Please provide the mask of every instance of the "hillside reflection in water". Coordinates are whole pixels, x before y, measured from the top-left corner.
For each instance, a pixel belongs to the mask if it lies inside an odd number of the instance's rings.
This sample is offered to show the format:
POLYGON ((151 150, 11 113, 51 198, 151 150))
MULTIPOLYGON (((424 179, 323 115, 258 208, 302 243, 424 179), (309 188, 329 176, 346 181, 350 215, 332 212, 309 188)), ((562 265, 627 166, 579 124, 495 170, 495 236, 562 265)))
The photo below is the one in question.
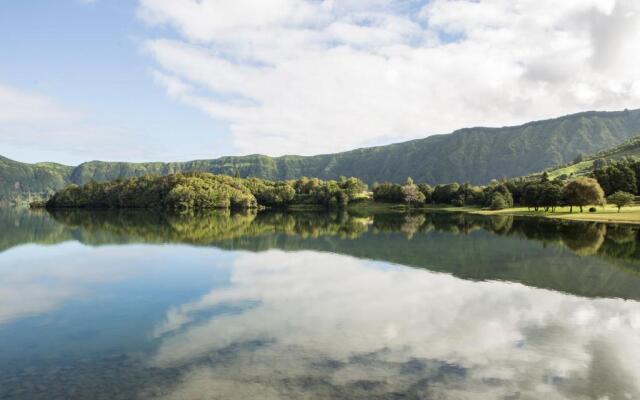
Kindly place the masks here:
POLYGON ((637 227, 505 217, 494 218, 450 213, 408 214, 289 213, 174 215, 135 211, 61 212, 52 214, 0 209, 0 398, 89 398, 238 399, 343 398, 347 399, 444 398, 547 398, 551 399, 640 398, 640 362, 640 253, 637 227))

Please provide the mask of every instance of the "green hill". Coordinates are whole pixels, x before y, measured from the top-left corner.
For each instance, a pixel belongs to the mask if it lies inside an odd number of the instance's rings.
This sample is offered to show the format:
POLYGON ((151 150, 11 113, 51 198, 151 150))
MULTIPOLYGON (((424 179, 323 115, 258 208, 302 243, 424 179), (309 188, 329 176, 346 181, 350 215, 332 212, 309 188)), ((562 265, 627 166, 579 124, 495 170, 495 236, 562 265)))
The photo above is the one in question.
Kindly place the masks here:
POLYGON ((45 195, 69 183, 83 184, 91 180, 101 181, 152 174, 164 175, 174 172, 205 171, 220 174, 252 176, 275 180, 291 179, 303 176, 311 176, 323 179, 333 179, 342 175, 358 177, 368 183, 379 181, 402 181, 411 175, 416 181, 434 184, 456 181, 469 181, 473 183, 485 183, 494 178, 521 176, 570 162, 579 154, 590 154, 612 147, 640 134, 640 110, 616 112, 588 112, 511 127, 495 128, 468 128, 444 135, 436 135, 421 139, 383 146, 359 149, 341 153, 312 156, 291 156, 273 157, 255 155, 173 163, 129 163, 93 161, 74 167, 48 163, 26 164, 0 158, 0 201, 45 195))
POLYGON ((74 168, 69 166, 65 166, 60 164, 50 163, 27 164, 14 161, 0 156, 0 204, 8 202, 23 200, 28 200, 30 196, 41 197, 47 195, 69 183, 69 179, 74 168))
POLYGON ((550 169, 547 171, 551 180, 563 176, 582 176, 590 174, 594 169, 594 162, 597 160, 619 160, 626 158, 640 159, 640 136, 628 140, 614 147, 601 151, 589 156, 585 156, 582 161, 568 165, 550 169))

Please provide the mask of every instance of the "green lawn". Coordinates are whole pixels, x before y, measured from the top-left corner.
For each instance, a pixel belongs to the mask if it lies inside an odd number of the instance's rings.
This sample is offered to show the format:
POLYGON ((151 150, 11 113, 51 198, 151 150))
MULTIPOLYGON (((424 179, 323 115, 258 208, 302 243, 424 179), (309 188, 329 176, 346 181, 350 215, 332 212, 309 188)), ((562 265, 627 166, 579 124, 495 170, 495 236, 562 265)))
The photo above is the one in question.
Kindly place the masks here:
POLYGON ((589 207, 584 207, 584 212, 580 213, 578 207, 573 207, 573 213, 569 213, 569 207, 558 207, 555 212, 534 211, 530 211, 525 207, 517 207, 501 210, 487 210, 474 207, 457 207, 438 208, 442 210, 459 211, 487 215, 515 215, 534 216, 572 220, 625 223, 640 224, 640 205, 636 205, 629 207, 625 207, 618 213, 617 208, 611 204, 604 207, 600 206, 596 207, 597 211, 593 213, 587 211, 589 207))

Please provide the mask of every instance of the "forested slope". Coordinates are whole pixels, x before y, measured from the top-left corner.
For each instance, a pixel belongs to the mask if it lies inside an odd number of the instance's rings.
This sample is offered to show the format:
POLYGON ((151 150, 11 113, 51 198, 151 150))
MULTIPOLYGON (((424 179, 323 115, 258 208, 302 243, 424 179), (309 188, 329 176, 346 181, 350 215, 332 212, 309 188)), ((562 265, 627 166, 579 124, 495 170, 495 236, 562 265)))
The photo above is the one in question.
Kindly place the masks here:
POLYGON ((579 154, 591 154, 612 147, 640 134, 640 110, 616 112, 588 112, 511 127, 497 128, 466 128, 444 135, 436 135, 421 139, 384 146, 359 149, 341 153, 312 156, 293 156, 273 157, 255 155, 173 163, 126 163, 91 161, 74 168, 50 163, 26 164, 0 158, 0 200, 28 196, 31 192, 40 195, 60 188, 67 183, 83 184, 92 180, 101 181, 153 174, 164 175, 175 172, 205 171, 218 174, 239 175, 243 177, 254 176, 274 180, 292 179, 304 176, 332 179, 342 176, 355 176, 368 183, 387 181, 402 182, 410 175, 415 181, 433 184, 453 181, 479 183, 485 183, 494 178, 521 176, 570 162, 579 154))
POLYGON ((74 168, 73 167, 52 163, 44 163, 32 164, 20 163, 0 156, 0 204, 22 199, 27 199, 31 195, 38 197, 47 195, 69 183, 70 176, 74 168))

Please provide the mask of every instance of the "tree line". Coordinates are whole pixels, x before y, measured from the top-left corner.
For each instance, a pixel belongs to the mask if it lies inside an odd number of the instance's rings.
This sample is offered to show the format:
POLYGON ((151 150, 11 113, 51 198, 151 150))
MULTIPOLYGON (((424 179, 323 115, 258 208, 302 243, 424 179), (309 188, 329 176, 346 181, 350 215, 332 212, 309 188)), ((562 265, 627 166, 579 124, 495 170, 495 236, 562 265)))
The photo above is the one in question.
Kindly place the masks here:
MULTIPOLYGON (((473 185, 467 182, 462 184, 458 183, 441 184, 434 187, 426 184, 415 184, 410 177, 404 184, 399 184, 387 182, 373 185, 373 197, 375 201, 394 203, 405 203, 410 205, 439 204, 457 206, 478 206, 495 210, 513 207, 515 203, 531 210, 555 211, 558 206, 569 206, 572 213, 575 206, 582 212, 584 206, 595 205, 602 205, 606 203, 605 192, 596 179, 589 177, 580 177, 567 182, 558 179, 551 181, 545 171, 540 178, 532 179, 519 179, 504 181, 494 181, 488 185, 484 186, 473 185)), ((620 207, 630 204, 633 200, 633 196, 625 192, 616 191, 609 196, 609 200, 620 207)))
POLYGON ((432 187, 427 184, 416 184, 409 177, 403 185, 387 182, 373 185, 372 189, 374 201, 393 203, 405 203, 410 205, 435 204, 450 204, 456 206, 475 205, 499 209, 512 207, 514 203, 513 197, 505 182, 495 182, 486 186, 478 186, 467 183, 461 184, 457 183, 443 184, 432 187))
MULTIPOLYGON (((100 183, 92 181, 82 186, 70 185, 54 194, 45 204, 50 208, 140 208, 195 209, 233 208, 242 209, 261 207, 282 208, 294 205, 309 205, 329 207, 343 207, 354 201, 368 198, 367 185, 357 178, 340 177, 337 181, 303 177, 295 180, 273 181, 257 178, 244 178, 195 172, 159 176, 149 175, 137 178, 123 179, 100 183)), ((568 181, 558 179, 550 180, 546 172, 537 178, 494 181, 484 186, 456 182, 432 186, 423 183, 417 184, 409 177, 403 184, 386 182, 372 185, 373 201, 418 206, 429 204, 440 204, 458 206, 477 206, 496 210, 512 207, 516 204, 535 210, 553 211, 560 206, 578 207, 582 213, 584 206, 605 204, 605 198, 620 208, 632 203, 638 190, 636 166, 640 172, 640 162, 624 160, 619 162, 607 164, 595 170, 592 177, 581 177, 568 181)))
POLYGON ((98 183, 93 181, 81 186, 70 185, 54 194, 44 205, 48 208, 156 208, 181 210, 196 209, 245 209, 261 207, 285 207, 295 204, 319 205, 328 207, 343 206, 356 199, 366 197, 367 186, 360 179, 340 177, 340 179, 323 181, 316 178, 302 178, 295 180, 275 182, 256 178, 241 178, 197 172, 184 174, 178 173, 165 176, 157 176, 151 175, 135 178, 98 183))
POLYGON ((599 183, 607 196, 619 191, 630 193, 635 195, 639 195, 640 183, 640 160, 636 160, 632 158, 629 157, 616 161, 601 159, 595 160, 593 164, 593 176, 599 183))

